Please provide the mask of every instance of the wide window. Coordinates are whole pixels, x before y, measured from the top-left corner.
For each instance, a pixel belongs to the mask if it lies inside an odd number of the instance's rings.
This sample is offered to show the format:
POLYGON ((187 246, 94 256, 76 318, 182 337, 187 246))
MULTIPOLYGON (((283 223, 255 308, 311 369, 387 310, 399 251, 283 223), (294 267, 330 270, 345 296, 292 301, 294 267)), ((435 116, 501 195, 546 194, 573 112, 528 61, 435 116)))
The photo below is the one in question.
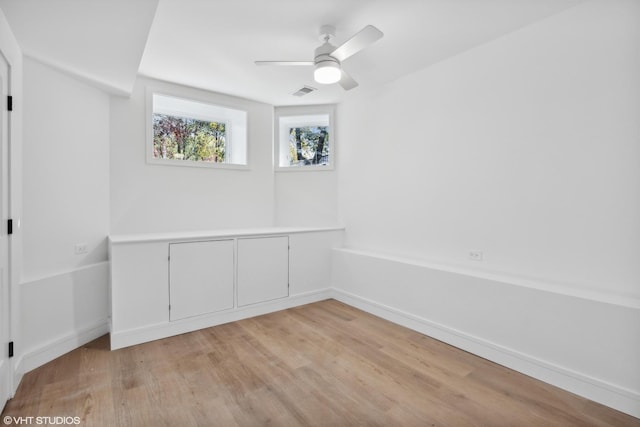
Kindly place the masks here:
POLYGON ((147 160, 152 163, 183 166, 228 167, 243 167, 247 165, 247 112, 202 101, 182 98, 171 95, 150 92, 149 96, 150 112, 149 134, 147 148, 147 160))
POLYGON ((275 120, 275 162, 276 170, 328 170, 333 169, 334 161, 335 142, 333 120, 333 106, 305 106, 301 107, 281 107, 276 109, 275 120))

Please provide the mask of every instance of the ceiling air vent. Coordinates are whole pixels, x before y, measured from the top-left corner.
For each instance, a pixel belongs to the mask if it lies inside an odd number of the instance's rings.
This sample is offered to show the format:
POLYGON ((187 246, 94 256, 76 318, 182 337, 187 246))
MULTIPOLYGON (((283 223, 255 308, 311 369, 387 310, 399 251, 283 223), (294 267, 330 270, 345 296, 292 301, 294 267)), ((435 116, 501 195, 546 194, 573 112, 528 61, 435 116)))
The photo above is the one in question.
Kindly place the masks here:
POLYGON ((292 94, 295 96, 301 97, 318 89, 312 87, 306 86, 305 86, 292 94))

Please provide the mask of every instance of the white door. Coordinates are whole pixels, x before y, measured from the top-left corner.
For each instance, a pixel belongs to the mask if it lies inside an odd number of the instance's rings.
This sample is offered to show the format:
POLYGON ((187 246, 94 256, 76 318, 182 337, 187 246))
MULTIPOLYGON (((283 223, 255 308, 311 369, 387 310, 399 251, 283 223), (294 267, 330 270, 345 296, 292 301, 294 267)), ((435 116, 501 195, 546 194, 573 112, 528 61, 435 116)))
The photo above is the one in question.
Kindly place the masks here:
POLYGON ((174 321, 232 308, 234 304, 234 240, 213 241, 174 243, 170 244, 169 280, 170 292, 170 321, 174 321))
POLYGON ((0 124, 1 145, 0 156, 0 271, 0 408, 4 406, 11 394, 11 372, 8 348, 10 337, 10 302, 8 253, 9 249, 8 244, 7 224, 8 214, 8 178, 9 174, 8 151, 9 142, 8 121, 8 89, 9 67, 7 62, 0 52, 0 104, 2 108, 0 124))
POLYGON ((289 244, 287 235, 276 237, 254 238, 244 238, 238 239, 238 268, 237 284, 238 306, 242 306, 287 297, 288 295, 288 264, 289 244))

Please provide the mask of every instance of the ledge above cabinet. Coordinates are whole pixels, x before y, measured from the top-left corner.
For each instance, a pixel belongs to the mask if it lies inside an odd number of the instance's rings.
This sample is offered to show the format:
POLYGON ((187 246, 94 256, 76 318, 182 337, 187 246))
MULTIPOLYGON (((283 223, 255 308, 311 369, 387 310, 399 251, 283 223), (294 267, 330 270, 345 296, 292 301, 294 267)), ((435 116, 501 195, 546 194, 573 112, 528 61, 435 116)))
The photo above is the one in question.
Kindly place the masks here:
POLYGON ((344 231, 344 226, 334 226, 332 227, 276 227, 254 228, 228 229, 222 229, 176 232, 154 233, 124 234, 111 235, 108 237, 110 245, 133 243, 173 241, 195 241, 205 239, 214 239, 240 237, 250 237, 280 235, 288 235, 302 233, 322 232, 331 231, 344 231))

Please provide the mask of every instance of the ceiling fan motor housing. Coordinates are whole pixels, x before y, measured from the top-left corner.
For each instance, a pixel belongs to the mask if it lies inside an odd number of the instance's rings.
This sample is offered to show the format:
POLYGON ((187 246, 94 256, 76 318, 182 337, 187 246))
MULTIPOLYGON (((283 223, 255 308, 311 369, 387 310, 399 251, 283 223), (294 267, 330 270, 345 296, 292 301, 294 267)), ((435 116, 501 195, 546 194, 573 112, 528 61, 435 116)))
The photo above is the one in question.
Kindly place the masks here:
POLYGON ((325 42, 324 44, 315 49, 314 61, 317 65, 322 62, 329 61, 335 63, 339 66, 340 65, 340 61, 329 54, 337 48, 328 42, 325 42))

